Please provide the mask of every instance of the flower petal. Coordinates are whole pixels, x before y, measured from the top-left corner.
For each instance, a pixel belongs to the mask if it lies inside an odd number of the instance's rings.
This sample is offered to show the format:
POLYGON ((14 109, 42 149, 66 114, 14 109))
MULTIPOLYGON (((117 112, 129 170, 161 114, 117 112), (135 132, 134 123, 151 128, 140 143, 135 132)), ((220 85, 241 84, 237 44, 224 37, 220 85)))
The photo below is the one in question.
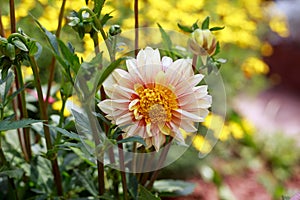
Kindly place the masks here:
POLYGON ((137 67, 139 71, 143 78, 145 84, 149 84, 154 83, 154 78, 159 71, 162 70, 162 65, 160 59, 160 54, 158 50, 158 49, 153 50, 152 48, 148 47, 146 47, 145 50, 142 50, 138 53, 137 58, 137 62, 138 66, 137 67))
POLYGON ((137 61, 134 59, 128 59, 127 61, 126 59, 126 64, 128 71, 131 76, 131 80, 132 79, 134 83, 138 83, 143 84, 144 82, 143 83, 143 78, 137 67, 137 61))
POLYGON ((194 121, 195 122, 202 122, 203 120, 203 118, 198 115, 196 115, 192 113, 181 109, 179 109, 175 110, 175 111, 181 114, 181 118, 184 119, 189 119, 194 121))
POLYGON ((133 123, 132 118, 132 114, 130 113, 126 113, 126 114, 116 119, 116 124, 120 126, 131 124, 133 123))
POLYGON ((166 71, 173 62, 172 58, 165 56, 163 56, 162 59, 162 67, 164 72, 166 72, 166 71))

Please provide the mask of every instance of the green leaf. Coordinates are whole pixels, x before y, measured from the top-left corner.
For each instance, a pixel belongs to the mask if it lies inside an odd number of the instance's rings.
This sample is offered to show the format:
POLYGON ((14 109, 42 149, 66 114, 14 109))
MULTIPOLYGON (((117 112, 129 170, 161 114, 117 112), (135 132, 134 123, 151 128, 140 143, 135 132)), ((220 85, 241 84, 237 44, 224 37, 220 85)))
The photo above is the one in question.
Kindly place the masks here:
POLYGON ((34 56, 35 54, 39 52, 39 48, 36 42, 35 41, 31 41, 27 43, 27 44, 29 50, 29 54, 30 56, 34 56))
POLYGON ((282 200, 290 200, 292 199, 288 196, 282 196, 282 200))
POLYGON ((75 111, 77 110, 72 109, 72 113, 75 119, 76 127, 76 128, 78 131, 78 132, 86 134, 90 134, 90 123, 87 117, 82 113, 75 111))
POLYGON ((6 45, 6 48, 5 55, 9 57, 11 59, 9 60, 14 60, 15 58, 15 46, 9 43, 6 45))
POLYGON ((179 24, 177 24, 180 29, 185 32, 192 33, 193 31, 191 27, 185 26, 178 23, 179 24))
POLYGON ((18 39, 13 39, 12 42, 16 47, 26 52, 28 51, 27 47, 26 46, 23 42, 18 39))
POLYGON ((53 187, 52 181, 48 181, 51 180, 52 180, 53 176, 52 175, 51 164, 50 160, 47 159, 42 156, 34 156, 30 163, 30 182, 35 185, 31 188, 35 188, 36 189, 35 192, 42 194, 49 194, 52 190, 54 186, 53 187))
POLYGON ((41 29, 44 35, 45 37, 46 35, 47 40, 49 43, 51 47, 55 52, 58 56, 59 55, 58 44, 56 38, 56 37, 53 33, 49 32, 46 28, 42 26, 38 20, 33 17, 35 21, 41 29))
POLYGON ((12 71, 8 71, 8 74, 3 80, 0 76, 0 98, 4 105, 5 107, 5 103, 7 95, 8 94, 14 80, 14 73, 12 71))
POLYGON ((79 135, 73 132, 70 132, 62 128, 49 125, 46 125, 50 128, 58 132, 59 132, 65 136, 71 139, 73 139, 80 140, 81 138, 79 135))
POLYGON ((194 30, 199 29, 198 23, 198 19, 192 26, 192 31, 196 31, 194 30))
POLYGON ((31 82, 27 83, 22 87, 18 89, 18 90, 14 92, 9 96, 8 97, 4 102, 4 106, 5 106, 13 100, 16 96, 27 88, 30 84, 30 83, 31 82))
POLYGON ((94 10, 93 8, 94 13, 97 15, 98 19, 100 15, 104 4, 105 2, 105 0, 94 0, 94 10))
POLYGON ((228 61, 226 59, 222 58, 218 58, 216 61, 221 64, 224 64, 228 61))
POLYGON ((163 46, 164 50, 168 50, 170 52, 172 48, 172 42, 169 36, 161 26, 162 25, 158 24, 162 39, 163 39, 163 46))
POLYGON ((204 30, 205 29, 209 29, 209 24, 210 18, 208 15, 202 23, 201 29, 204 30))
POLYGON ((164 180, 158 180, 154 182, 153 189, 161 194, 161 196, 185 196, 190 194, 194 191, 195 185, 194 183, 187 182, 179 180, 166 179, 164 180))
MULTIPOLYGON (((89 159, 90 157, 91 156, 86 154, 81 150, 83 149, 78 149, 80 148, 70 146, 69 148, 82 160, 91 166, 94 167, 96 164, 89 159)), ((81 146, 83 145, 82 143, 81 146)))
POLYGON ((134 200, 138 200, 138 182, 137 178, 134 174, 130 173, 128 175, 129 179, 128 184, 128 189, 134 200))
POLYGON ((0 36, 0 45, 5 44, 6 45, 8 41, 7 40, 6 38, 0 36))
POLYGON ((7 60, 9 59, 7 57, 3 57, 1 58, 0 59, 0 63, 1 69, 0 67, 1 71, 1 79, 5 79, 6 78, 10 68, 11 68, 11 62, 7 60))
POLYGON ((102 200, 115 200, 115 197, 113 197, 108 193, 104 193, 104 195, 99 196, 99 199, 102 200))
POLYGON ((113 71, 114 70, 118 67, 121 62, 129 58, 125 57, 121 57, 123 58, 120 58, 111 63, 108 67, 104 68, 102 72, 101 73, 100 79, 99 79, 98 83, 98 87, 100 87, 106 79, 113 71))
POLYGON ((161 198, 157 197, 144 187, 141 185, 139 185, 139 198, 137 199, 146 200, 161 200, 159 199, 161 198))
POLYGON ((9 177, 10 178, 14 178, 19 180, 20 179, 21 179, 24 173, 24 171, 23 170, 19 168, 19 169, 6 170, 2 171, 1 169, 0 173, 0 177, 5 175, 9 177))
POLYGON ((65 45, 62 41, 58 39, 58 44, 61 50, 61 52, 64 57, 72 69, 75 73, 76 75, 80 67, 79 59, 78 56, 73 53, 70 49, 70 48, 65 45))
POLYGON ((23 119, 16 121, 10 121, 6 119, 2 121, 0 121, 0 131, 4 131, 16 129, 20 128, 27 127, 31 124, 39 122, 42 122, 42 120, 27 119, 23 119))
POLYGON ((102 17, 101 22, 102 26, 106 24, 109 19, 114 18, 110 15, 112 12, 109 13, 107 13, 102 17))
POLYGON ((93 195, 95 198, 98 194, 97 190, 93 182, 92 176, 87 173, 83 174, 82 173, 82 172, 77 171, 79 170, 74 170, 74 172, 79 180, 80 180, 82 184, 90 193, 92 195, 93 195))
POLYGON ((147 146, 143 138, 139 136, 134 136, 130 137, 117 141, 118 144, 122 143, 133 142, 137 142, 144 145, 145 146, 147 146))
POLYGON ((101 113, 93 112, 93 115, 99 118, 106 124, 110 126, 111 124, 111 122, 104 117, 101 113))
POLYGON ((224 26, 222 27, 215 27, 208 29, 211 31, 217 31, 222 30, 226 27, 224 26))
POLYGON ((219 40, 216 45, 216 49, 213 55, 211 56, 214 56, 218 54, 219 52, 220 54, 220 48, 221 50, 219 42, 219 40))

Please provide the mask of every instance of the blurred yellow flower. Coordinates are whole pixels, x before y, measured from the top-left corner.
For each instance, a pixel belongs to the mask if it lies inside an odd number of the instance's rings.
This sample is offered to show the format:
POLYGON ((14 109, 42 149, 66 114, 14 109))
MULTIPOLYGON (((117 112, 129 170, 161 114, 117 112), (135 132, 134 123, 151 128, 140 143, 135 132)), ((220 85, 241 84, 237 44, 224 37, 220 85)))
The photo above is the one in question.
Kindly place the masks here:
POLYGON ((289 30, 287 24, 286 19, 284 15, 277 15, 279 16, 272 17, 269 23, 270 27, 273 31, 277 33, 282 37, 288 37, 289 35, 289 30))
POLYGON ((267 74, 269 72, 269 68, 268 65, 261 60, 255 57, 250 57, 245 60, 245 61, 242 65, 242 69, 246 77, 249 78, 253 76, 255 74, 267 74))
POLYGON ((206 139, 201 135, 196 135, 194 138, 192 143, 196 150, 197 150, 202 153, 207 153, 211 151, 212 147, 208 140, 204 140, 206 139))
POLYGON ((209 114, 206 118, 204 122, 203 121, 203 125, 210 129, 214 132, 214 136, 217 138, 219 138, 221 134, 222 136, 222 131, 224 124, 224 120, 221 116, 214 114, 209 114))
POLYGON ((218 137, 220 140, 221 141, 227 141, 229 138, 231 134, 230 135, 231 131, 230 133, 230 127, 229 129, 228 125, 224 124, 224 125, 221 132, 218 136, 218 137))
POLYGON ((253 124, 248 120, 244 118, 241 120, 241 124, 243 128, 247 134, 254 134, 255 132, 255 128, 253 124))
POLYGON ((241 119, 241 123, 238 123, 234 121, 229 121, 225 122, 223 118, 221 116, 214 114, 209 114, 203 123, 204 127, 205 126, 214 132, 214 137, 218 138, 221 141, 227 141, 231 136, 236 139, 240 139, 244 137, 245 134, 252 134, 256 131, 255 130, 254 126, 247 120, 243 118, 241 119))
MULTIPOLYGON (((59 111, 60 112, 62 108, 63 103, 61 98, 61 94, 60 91, 57 91, 56 94, 57 100, 52 104, 52 108, 55 110, 59 111)), ((70 111, 68 109, 64 108, 63 113, 64 116, 66 117, 71 115, 70 111)))
POLYGON ((228 126, 231 132, 232 136, 236 139, 240 139, 244 137, 244 132, 241 126, 236 122, 230 121, 228 124, 228 126))
POLYGON ((22 65, 21 68, 23 78, 26 82, 26 80, 30 80, 32 78, 33 74, 31 67, 26 66, 22 65))

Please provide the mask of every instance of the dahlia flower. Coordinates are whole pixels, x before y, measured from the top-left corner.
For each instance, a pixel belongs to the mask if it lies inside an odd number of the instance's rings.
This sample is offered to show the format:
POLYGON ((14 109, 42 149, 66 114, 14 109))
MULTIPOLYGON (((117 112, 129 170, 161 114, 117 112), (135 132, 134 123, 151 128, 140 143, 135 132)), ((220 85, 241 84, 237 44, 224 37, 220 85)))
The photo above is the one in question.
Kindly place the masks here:
POLYGON ((193 74, 191 59, 179 59, 173 62, 172 58, 164 56, 161 60, 158 49, 153 49, 147 46, 144 50, 140 50, 136 59, 130 59, 126 61, 127 71, 120 69, 116 69, 106 80, 103 85, 106 93, 109 98, 100 102, 98 105, 105 114, 107 118, 117 125, 124 131, 123 138, 134 136, 139 136, 145 139, 146 148, 154 147, 157 152, 166 140, 166 136, 172 137, 180 143, 184 143, 184 139, 180 130, 181 129, 187 132, 196 132, 195 122, 202 122, 209 112, 208 109, 211 105, 212 99, 207 90, 207 85, 196 86, 205 77, 201 74, 193 74))

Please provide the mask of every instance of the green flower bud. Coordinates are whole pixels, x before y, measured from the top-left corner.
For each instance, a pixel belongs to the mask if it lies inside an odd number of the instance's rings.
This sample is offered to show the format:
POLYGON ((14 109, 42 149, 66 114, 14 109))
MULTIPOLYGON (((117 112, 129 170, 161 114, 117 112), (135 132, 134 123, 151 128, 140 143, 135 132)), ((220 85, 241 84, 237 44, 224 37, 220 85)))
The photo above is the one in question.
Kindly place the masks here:
POLYGON ((206 29, 204 30, 200 29, 196 29, 191 35, 190 45, 189 43, 189 45, 191 49, 196 55, 200 55, 203 56, 208 55, 210 56, 214 54, 216 50, 217 42, 216 38, 215 37, 210 30, 206 29))
POLYGON ((121 32, 122 31, 120 26, 118 25, 112 25, 109 30, 109 34, 112 36, 114 36, 120 34, 121 32))

